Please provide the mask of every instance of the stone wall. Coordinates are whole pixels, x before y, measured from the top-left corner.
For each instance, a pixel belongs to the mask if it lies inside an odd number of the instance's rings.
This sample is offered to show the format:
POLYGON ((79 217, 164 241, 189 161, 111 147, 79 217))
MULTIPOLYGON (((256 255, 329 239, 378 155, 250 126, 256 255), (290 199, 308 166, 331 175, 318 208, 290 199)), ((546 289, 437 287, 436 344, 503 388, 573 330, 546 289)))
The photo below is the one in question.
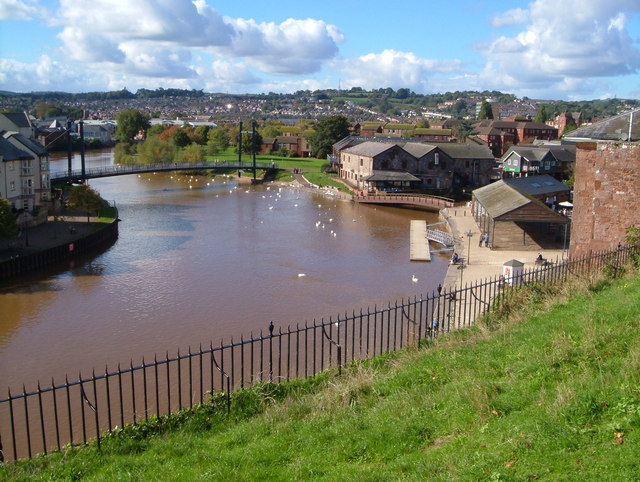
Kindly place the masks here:
POLYGON ((574 202, 570 250, 570 256, 581 256, 593 251, 610 249, 625 241, 625 228, 635 225, 640 226, 640 189, 638 189, 638 175, 640 171, 640 143, 594 143, 579 143, 577 147, 574 192, 574 202))

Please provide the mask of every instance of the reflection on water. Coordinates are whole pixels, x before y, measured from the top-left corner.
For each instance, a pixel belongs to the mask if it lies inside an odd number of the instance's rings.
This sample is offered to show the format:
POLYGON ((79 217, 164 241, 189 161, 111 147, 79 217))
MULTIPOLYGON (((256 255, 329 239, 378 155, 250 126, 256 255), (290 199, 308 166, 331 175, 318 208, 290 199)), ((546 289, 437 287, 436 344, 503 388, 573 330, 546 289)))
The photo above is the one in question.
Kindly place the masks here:
POLYGON ((437 220, 435 213, 349 203, 302 191, 265 186, 239 186, 230 178, 194 178, 165 173, 100 179, 90 182, 105 198, 116 202, 122 222, 118 241, 104 253, 77 262, 75 268, 32 279, 31 285, 15 284, 0 290, 0 384, 15 387, 65 375, 125 363, 187 347, 266 329, 270 321, 281 327, 399 299, 431 293, 444 276, 448 260, 437 255, 432 263, 409 262, 409 225, 411 219, 437 220), (418 284, 411 281, 414 274, 421 280, 418 284))

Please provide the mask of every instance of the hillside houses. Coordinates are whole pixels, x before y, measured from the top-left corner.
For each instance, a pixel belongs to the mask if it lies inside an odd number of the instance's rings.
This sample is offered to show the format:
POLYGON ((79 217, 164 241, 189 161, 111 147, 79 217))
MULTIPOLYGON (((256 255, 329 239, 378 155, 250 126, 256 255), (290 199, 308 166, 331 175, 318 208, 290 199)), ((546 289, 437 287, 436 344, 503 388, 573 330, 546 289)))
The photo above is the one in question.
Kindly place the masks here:
POLYGON ((558 129, 547 125, 524 118, 518 118, 509 120, 485 120, 475 123, 474 127, 477 133, 476 136, 487 143, 496 157, 500 157, 507 150, 510 145, 515 145, 536 140, 553 140, 558 138, 558 129))

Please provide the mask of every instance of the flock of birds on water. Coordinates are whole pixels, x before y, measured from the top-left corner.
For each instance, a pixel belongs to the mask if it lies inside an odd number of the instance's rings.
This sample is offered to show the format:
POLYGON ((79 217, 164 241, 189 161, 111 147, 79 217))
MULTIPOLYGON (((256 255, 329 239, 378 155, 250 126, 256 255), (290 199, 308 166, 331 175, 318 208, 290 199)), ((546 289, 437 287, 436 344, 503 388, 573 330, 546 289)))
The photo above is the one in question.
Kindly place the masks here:
MULTIPOLYGON (((188 188, 191 190, 201 180, 196 176, 191 175, 188 179, 188 188)), ((325 223, 319 220, 315 224, 315 228, 325 230, 325 223)), ((221 176, 227 179, 222 182, 222 185, 226 185, 233 176, 226 174, 221 176)), ((277 202, 281 197, 282 187, 279 187, 276 193, 275 201, 277 202)), ((239 190, 239 186, 235 185, 229 190, 229 194, 233 194, 234 192, 239 190)), ((417 283, 420 279, 413 273, 411 279, 412 283, 417 283)), ((331 237, 336 237, 337 233, 331 228, 330 233, 331 237)), ((298 273, 298 278, 303 278, 307 276, 306 273, 298 273)), ((268 207, 269 211, 274 209, 274 205, 270 204, 268 207)), ((204 184, 208 187, 210 187, 212 183, 209 181, 204 184)), ((169 179, 173 180, 179 177, 171 175, 169 179)), ((267 186, 265 191, 270 191, 271 187, 267 186)), ((333 223, 333 218, 329 218, 328 222, 333 223)), ((262 195, 262 199, 267 199, 267 195, 262 195)), ((318 204, 317 207, 322 209, 322 204, 318 204)), ((293 207, 298 207, 298 203, 294 203, 293 207)), ((244 193, 250 193, 250 190, 245 190, 244 193)), ((269 195, 268 197, 273 199, 273 195, 269 195)), ((142 177, 139 173, 138 178, 142 177)), ((219 197, 218 193, 215 197, 219 197)), ((355 218, 352 222, 356 222, 355 218)))

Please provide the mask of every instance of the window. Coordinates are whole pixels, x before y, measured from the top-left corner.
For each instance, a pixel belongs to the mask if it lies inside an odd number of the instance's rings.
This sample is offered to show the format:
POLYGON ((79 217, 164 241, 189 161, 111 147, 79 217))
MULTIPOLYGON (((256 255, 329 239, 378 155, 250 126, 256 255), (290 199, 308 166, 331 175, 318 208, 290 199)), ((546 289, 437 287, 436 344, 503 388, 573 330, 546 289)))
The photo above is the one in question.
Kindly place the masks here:
POLYGON ((465 168, 469 168, 470 166, 470 161, 466 160, 468 161, 465 161, 465 168))
POLYGON ((402 160, 401 164, 403 169, 407 169, 407 162, 406 160, 402 160))
POLYGON ((360 166, 363 166, 363 160, 364 159, 360 158, 360 166))
POLYGON ((15 191, 15 181, 11 181, 10 184, 10 191, 15 191))
POLYGON ((439 153, 435 153, 434 155, 434 159, 435 165, 438 165, 439 163, 439 153))

